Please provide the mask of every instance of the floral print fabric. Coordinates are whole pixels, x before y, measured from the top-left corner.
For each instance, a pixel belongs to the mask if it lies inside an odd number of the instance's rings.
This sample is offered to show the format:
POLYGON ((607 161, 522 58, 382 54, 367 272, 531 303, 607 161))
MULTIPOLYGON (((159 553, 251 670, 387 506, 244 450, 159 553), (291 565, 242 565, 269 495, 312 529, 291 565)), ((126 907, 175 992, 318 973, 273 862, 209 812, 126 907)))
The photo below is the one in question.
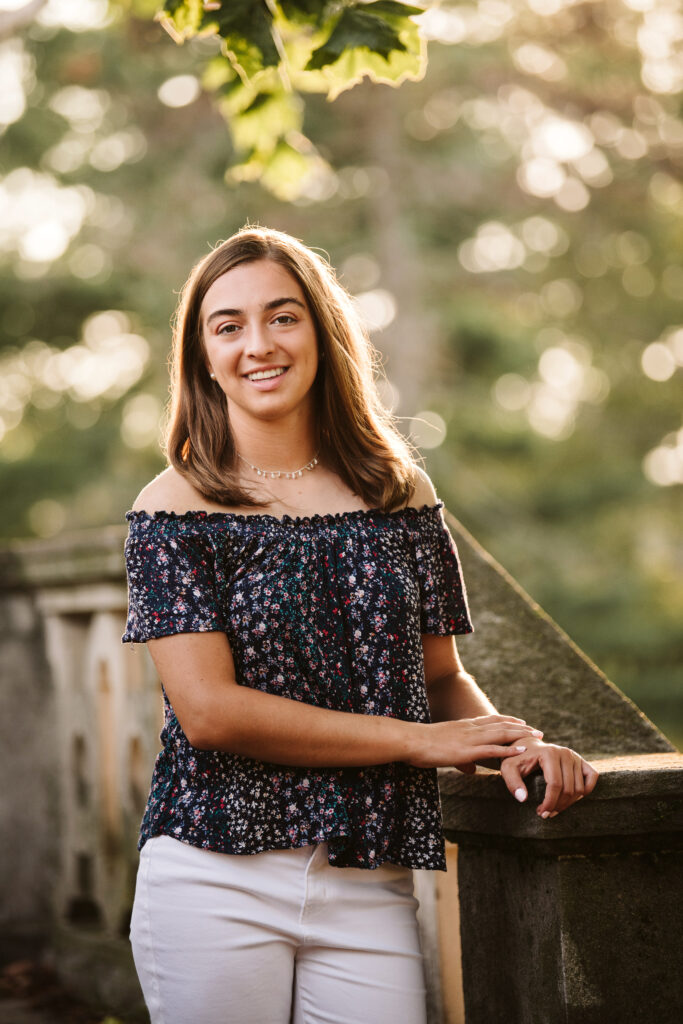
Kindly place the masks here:
MULTIPOLYGON (((456 549, 443 520, 440 504, 385 513, 377 510, 281 519, 267 514, 131 512, 125 551, 129 582, 129 616, 123 642, 139 642, 180 632, 224 631, 231 646, 239 684, 329 709, 429 722, 420 634, 464 634, 472 631, 456 549)), ((286 767, 224 752, 195 749, 188 743, 162 685, 165 721, 138 848, 152 835, 165 834, 206 849, 242 854, 328 842, 330 864, 373 869, 386 861, 414 868, 446 869, 436 770, 417 769, 403 762, 352 768, 286 767)))

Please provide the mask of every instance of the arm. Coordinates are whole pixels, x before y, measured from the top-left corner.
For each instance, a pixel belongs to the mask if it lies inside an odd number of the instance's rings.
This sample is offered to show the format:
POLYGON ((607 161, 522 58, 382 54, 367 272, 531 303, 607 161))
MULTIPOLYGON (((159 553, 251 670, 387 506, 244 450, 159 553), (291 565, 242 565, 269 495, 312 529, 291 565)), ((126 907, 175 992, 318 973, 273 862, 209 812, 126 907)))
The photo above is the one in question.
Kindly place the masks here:
POLYGON ((423 635, 422 641, 428 697, 432 722, 441 722, 459 718, 480 715, 497 714, 496 709, 463 666, 453 636, 443 636, 423 635))
POLYGON ((498 716, 441 723, 433 725, 329 710, 237 685, 229 642, 223 632, 177 634, 148 642, 148 646, 172 706, 190 743, 200 749, 221 750, 285 765, 318 766, 359 766, 405 761, 424 767, 458 764, 479 757, 506 757, 518 752, 512 744, 530 735, 532 728, 514 718, 498 716))
MULTIPOLYGON (((509 790, 521 803, 529 796, 523 778, 538 768, 542 770, 546 783, 546 793, 536 812, 543 818, 554 816, 593 790, 597 782, 598 775, 594 768, 574 751, 568 748, 542 742, 542 733, 536 730, 523 740, 526 751, 514 751, 500 763, 500 771, 509 790)), ((428 698, 433 722, 442 722, 453 716, 497 714, 496 710, 472 677, 464 670, 452 636, 430 636, 422 637, 428 698)), ((457 766, 470 773, 476 769, 474 762, 457 766)))
MULTIPOLYGON (((542 733, 536 731, 524 739, 525 751, 513 752, 497 765, 509 790, 521 803, 529 795, 522 779, 536 769, 542 770, 546 783, 546 793, 536 812, 543 817, 553 816, 592 790, 597 782, 597 772, 576 753, 568 748, 542 742, 542 733)), ((452 636, 423 635, 423 646, 426 682, 432 720, 439 723, 470 716, 483 716, 495 713, 495 709, 475 681, 463 668, 452 636)), ((416 505, 436 503, 437 496, 428 476, 420 470, 412 503, 416 505)), ((489 759, 474 758, 471 762, 456 764, 460 769, 470 773, 475 771, 475 761, 487 763, 489 759)))

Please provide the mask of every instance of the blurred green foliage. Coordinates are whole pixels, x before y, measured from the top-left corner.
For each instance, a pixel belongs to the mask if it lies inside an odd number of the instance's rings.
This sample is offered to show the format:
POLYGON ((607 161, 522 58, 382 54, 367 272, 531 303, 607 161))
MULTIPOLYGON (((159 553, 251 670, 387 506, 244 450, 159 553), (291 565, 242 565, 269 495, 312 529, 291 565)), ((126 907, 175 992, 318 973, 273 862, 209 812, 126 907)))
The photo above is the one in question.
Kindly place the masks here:
POLYGON ((426 67, 425 45, 413 16, 421 14, 420 8, 391 0, 363 0, 356 2, 297 0, 233 0, 229 3, 202 3, 197 0, 165 0, 157 18, 177 43, 203 37, 217 44, 215 54, 206 59, 202 80, 205 89, 215 92, 238 154, 228 175, 228 181, 257 180, 283 200, 300 196, 302 184, 329 168, 311 140, 302 134, 304 106, 299 93, 322 93, 332 100, 367 77, 372 81, 397 85, 407 79, 420 80, 426 67))
MULTIPOLYGON (((433 7, 422 19, 422 36, 431 38, 426 76, 395 89, 365 82, 328 103, 323 91, 287 90, 277 67, 256 72, 277 78, 271 89, 242 79, 214 35, 197 35, 178 47, 155 21, 113 5, 105 20, 99 0, 79 0, 69 25, 44 13, 0 44, 6 83, 0 156, 0 418, 0 495, 3 536, 47 536, 60 530, 118 522, 146 480, 163 466, 157 440, 167 389, 168 325, 178 291, 194 261, 249 219, 285 230, 326 251, 372 321, 403 423, 424 447, 426 462, 448 507, 598 663, 675 741, 683 739, 680 483, 683 478, 680 383, 683 354, 683 218, 680 23, 669 4, 553 2, 551 14, 528 0, 433 7)), ((276 5, 297 30, 294 7, 315 12, 320 4, 276 5)), ((309 55, 329 37, 308 36, 309 55)))

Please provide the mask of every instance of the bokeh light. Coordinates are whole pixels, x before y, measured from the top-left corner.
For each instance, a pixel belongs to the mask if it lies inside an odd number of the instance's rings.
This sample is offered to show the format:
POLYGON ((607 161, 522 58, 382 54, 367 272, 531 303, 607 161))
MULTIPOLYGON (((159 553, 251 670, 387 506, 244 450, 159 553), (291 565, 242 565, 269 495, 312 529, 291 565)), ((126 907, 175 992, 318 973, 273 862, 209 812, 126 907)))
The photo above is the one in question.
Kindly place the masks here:
POLYGON ((409 435, 416 446, 421 449, 433 449, 439 447, 445 439, 447 434, 447 428, 444 419, 436 412, 429 410, 425 410, 418 413, 410 420, 409 429, 409 435))
POLYGON ((121 426, 121 438, 129 448, 136 449, 157 446, 159 442, 162 408, 160 401, 155 395, 148 393, 140 393, 129 399, 123 407, 121 426))
POLYGON ((0 128, 7 126, 21 119, 26 107, 26 95, 34 80, 34 64, 32 58, 26 53, 20 40, 10 39, 0 44, 0 128))
POLYGON ((643 473, 649 481, 657 486, 668 487, 683 483, 683 428, 676 433, 669 435, 657 446, 646 454, 643 461, 643 473))
POLYGON ((356 294, 355 299, 367 329, 371 332, 381 331, 392 323, 396 315, 396 303, 392 294, 385 289, 375 289, 356 294))
POLYGON ((0 251, 15 252, 24 261, 48 266, 65 252, 70 242, 79 232, 93 200, 92 191, 84 186, 61 186, 53 176, 34 171, 27 167, 19 167, 0 179, 0 251))
POLYGON ((662 382, 671 378, 676 370, 676 358, 668 346, 660 342, 654 342, 647 346, 641 355, 641 364, 644 374, 654 381, 662 382))
POLYGON ((475 237, 464 242, 458 247, 458 257, 463 267, 471 273, 486 273, 512 269, 523 265, 526 255, 525 246, 507 226, 498 222, 492 221, 483 224, 478 228, 475 237))
POLYGON ((50 408, 67 398, 76 403, 91 403, 96 400, 114 401, 121 397, 140 379, 149 358, 149 345, 143 337, 131 332, 129 318, 121 311, 109 310, 91 315, 83 324, 81 341, 60 350, 37 339, 33 339, 19 349, 6 349, 0 360, 0 437, 20 424, 26 408, 30 404, 38 408, 50 408))
POLYGON ((43 499, 33 504, 29 510, 28 516, 31 527, 39 537, 48 538, 58 534, 66 524, 67 516, 65 506, 60 502, 53 499, 43 499))
POLYGON ((356 253, 344 259, 340 271, 340 278, 346 288, 352 293, 371 289, 379 282, 381 274, 379 265, 375 257, 367 253, 356 253))
POLYGON ((108 0, 48 0, 47 4, 39 12, 37 18, 40 24, 50 27, 64 28, 72 32, 83 32, 103 28, 108 22, 111 16, 108 0))
POLYGON ((158 90, 158 97, 162 104, 171 108, 178 108, 186 106, 196 101, 201 93, 201 86, 197 76, 186 74, 171 77, 162 83, 158 90))

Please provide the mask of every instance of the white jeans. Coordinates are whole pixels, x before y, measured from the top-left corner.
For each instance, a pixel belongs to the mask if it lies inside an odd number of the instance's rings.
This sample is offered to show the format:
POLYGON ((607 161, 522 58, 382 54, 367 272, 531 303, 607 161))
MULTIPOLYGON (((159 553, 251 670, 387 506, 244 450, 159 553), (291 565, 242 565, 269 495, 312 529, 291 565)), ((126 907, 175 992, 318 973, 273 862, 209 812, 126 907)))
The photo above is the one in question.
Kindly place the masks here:
POLYGON ((231 855, 197 848, 165 835, 148 839, 141 852, 131 927, 133 954, 152 1024, 425 1024, 425 990, 411 869, 387 864, 373 870, 329 866, 326 844, 250 855, 231 855))

